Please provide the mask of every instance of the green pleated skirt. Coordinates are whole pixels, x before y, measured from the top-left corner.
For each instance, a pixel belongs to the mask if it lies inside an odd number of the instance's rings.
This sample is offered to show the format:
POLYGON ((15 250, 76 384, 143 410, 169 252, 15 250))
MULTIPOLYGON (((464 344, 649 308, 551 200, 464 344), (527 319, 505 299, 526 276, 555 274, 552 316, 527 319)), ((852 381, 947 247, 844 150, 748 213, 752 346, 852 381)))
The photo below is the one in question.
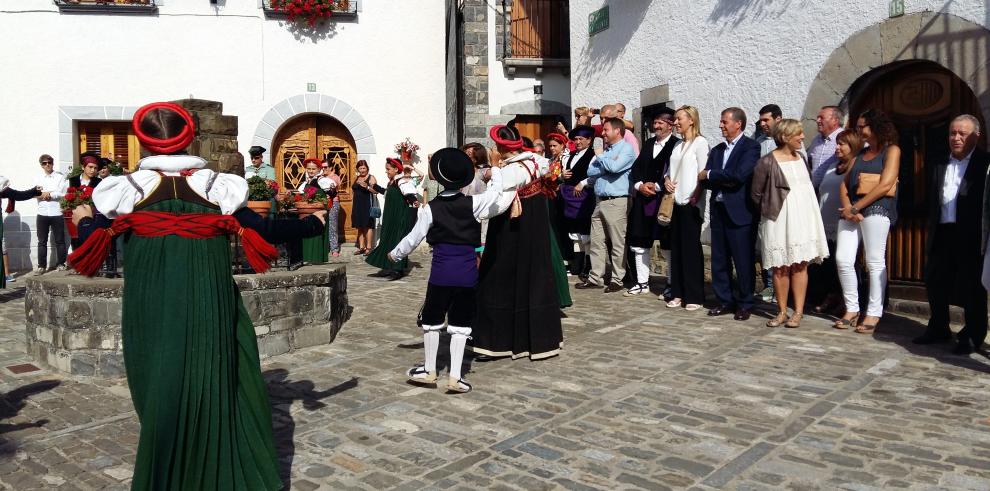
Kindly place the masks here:
POLYGON ((553 271, 554 283, 561 308, 568 307, 573 304, 569 291, 569 286, 565 264, 558 244, 555 230, 551 225, 550 232, 550 238, 551 260, 553 271))
POLYGON ((397 186, 391 185, 386 189, 384 204, 381 230, 378 244, 369 254, 366 259, 367 264, 383 269, 403 272, 408 268, 408 259, 404 258, 398 262, 391 262, 387 256, 411 230, 414 224, 411 219, 410 209, 397 186))
MULTIPOLYGON (((141 426, 132 490, 274 490, 283 488, 278 471, 266 385, 262 377, 254 330, 231 275, 229 238, 187 239, 173 235, 161 237, 130 236, 124 241, 128 262, 123 293, 122 326, 123 352, 129 388, 141 426)), ((154 204, 145 210, 194 213, 216 213, 211 209, 179 200, 170 200, 154 204)))
POLYGON ((322 264, 328 262, 329 250, 329 228, 324 226, 324 233, 318 236, 302 239, 302 255, 305 262, 312 264, 322 264))

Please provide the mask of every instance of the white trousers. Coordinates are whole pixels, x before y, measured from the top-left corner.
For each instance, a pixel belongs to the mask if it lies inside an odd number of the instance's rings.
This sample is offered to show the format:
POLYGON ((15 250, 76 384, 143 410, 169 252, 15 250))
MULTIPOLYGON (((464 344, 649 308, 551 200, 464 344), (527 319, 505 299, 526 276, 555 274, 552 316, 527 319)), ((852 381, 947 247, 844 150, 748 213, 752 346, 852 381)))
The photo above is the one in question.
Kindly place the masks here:
POLYGON ((869 279, 869 297, 866 315, 880 317, 883 313, 883 299, 887 281, 886 260, 886 248, 890 225, 890 218, 880 215, 870 215, 858 224, 850 221, 840 219, 838 223, 835 259, 847 312, 858 312, 860 308, 855 263, 861 238, 864 246, 864 253, 869 279))
POLYGON ((633 253, 634 257, 633 262, 635 267, 636 277, 636 282, 639 284, 649 284, 650 265, 651 261, 648 248, 630 247, 630 249, 633 253))

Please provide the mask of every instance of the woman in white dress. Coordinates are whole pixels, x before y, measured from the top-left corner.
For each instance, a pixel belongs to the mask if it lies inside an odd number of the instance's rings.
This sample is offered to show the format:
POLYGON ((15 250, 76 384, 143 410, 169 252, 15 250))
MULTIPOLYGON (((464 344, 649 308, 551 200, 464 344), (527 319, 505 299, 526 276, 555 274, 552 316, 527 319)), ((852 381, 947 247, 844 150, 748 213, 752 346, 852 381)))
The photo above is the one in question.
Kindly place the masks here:
POLYGON ((791 328, 800 327, 808 282, 807 267, 808 263, 820 263, 829 253, 822 218, 806 160, 799 152, 804 139, 804 132, 799 121, 785 118, 775 126, 773 136, 778 148, 759 160, 753 174, 751 197, 761 212, 759 230, 765 266, 773 271, 774 289, 780 313, 766 323, 768 327, 784 326, 791 328), (794 295, 794 314, 788 319, 787 310, 789 292, 794 295))

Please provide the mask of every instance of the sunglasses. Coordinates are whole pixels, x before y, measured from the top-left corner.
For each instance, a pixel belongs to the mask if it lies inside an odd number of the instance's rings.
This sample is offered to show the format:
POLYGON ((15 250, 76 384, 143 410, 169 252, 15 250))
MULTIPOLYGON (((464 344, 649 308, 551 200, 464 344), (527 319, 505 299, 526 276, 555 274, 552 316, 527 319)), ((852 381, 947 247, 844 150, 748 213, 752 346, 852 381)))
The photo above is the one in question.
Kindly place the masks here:
POLYGON ((40 166, 41 165, 44 166, 53 165, 53 162, 48 161, 46 162, 41 162, 40 166))

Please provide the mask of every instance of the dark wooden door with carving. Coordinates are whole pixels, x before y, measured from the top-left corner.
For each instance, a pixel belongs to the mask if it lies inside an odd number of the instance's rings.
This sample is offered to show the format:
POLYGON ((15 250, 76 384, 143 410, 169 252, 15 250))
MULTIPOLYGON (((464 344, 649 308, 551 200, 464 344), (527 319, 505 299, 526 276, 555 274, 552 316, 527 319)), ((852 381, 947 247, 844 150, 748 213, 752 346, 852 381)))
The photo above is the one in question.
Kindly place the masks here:
MULTIPOLYGON (((888 243, 888 275, 891 280, 914 283, 924 281, 926 222, 926 204, 930 193, 937 192, 929 187, 927 165, 934 165, 948 156, 948 126, 952 118, 964 113, 976 116, 985 127, 979 103, 971 88, 951 72, 933 62, 909 62, 883 68, 863 78, 853 90, 850 101, 849 127, 854 127, 859 114, 870 108, 879 108, 889 114, 897 127, 902 154, 898 190, 898 221, 892 229, 888 243)), ((985 137, 979 145, 986 146, 985 137)))

